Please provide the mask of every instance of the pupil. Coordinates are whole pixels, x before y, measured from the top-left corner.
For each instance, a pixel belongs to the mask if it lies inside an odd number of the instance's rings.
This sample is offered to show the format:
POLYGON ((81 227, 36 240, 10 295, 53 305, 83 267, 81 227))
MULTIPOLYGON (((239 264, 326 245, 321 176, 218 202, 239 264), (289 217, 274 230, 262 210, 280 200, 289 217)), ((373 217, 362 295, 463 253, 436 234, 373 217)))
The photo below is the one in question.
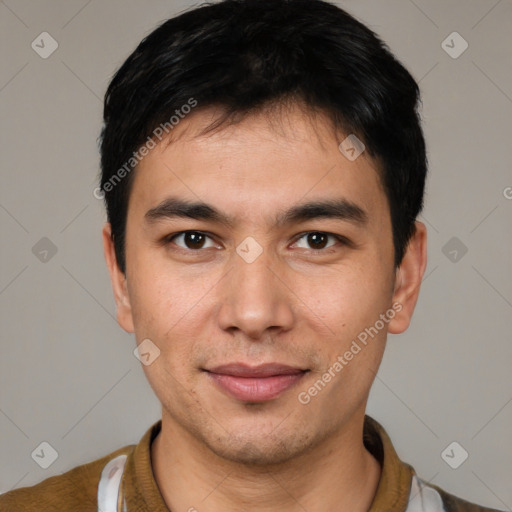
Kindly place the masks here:
POLYGON ((322 248, 326 245, 325 244, 327 238, 325 234, 319 233, 313 233, 308 235, 308 243, 309 243, 317 249, 322 248))
POLYGON ((185 235, 186 245, 190 248, 201 248, 202 244, 204 241, 204 236, 200 233, 190 232, 192 233, 188 233, 185 235))

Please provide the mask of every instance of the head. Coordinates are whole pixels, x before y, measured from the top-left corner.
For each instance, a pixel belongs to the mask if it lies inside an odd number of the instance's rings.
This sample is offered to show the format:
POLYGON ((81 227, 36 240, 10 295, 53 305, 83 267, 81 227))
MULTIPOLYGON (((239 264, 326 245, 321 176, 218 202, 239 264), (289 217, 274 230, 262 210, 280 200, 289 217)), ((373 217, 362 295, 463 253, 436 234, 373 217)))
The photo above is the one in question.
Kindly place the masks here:
POLYGON ((108 221, 104 229, 105 253, 114 289, 119 324, 140 342, 148 339, 161 352, 144 370, 169 420, 223 457, 250 463, 277 463, 313 448, 364 411, 368 394, 383 353, 387 333, 401 333, 409 326, 426 263, 425 228, 416 219, 422 208, 426 169, 425 146, 417 109, 419 100, 418 85, 375 34, 341 9, 319 0, 229 0, 207 5, 168 20, 145 38, 116 73, 106 93, 101 148, 101 194, 105 199, 108 221), (239 400, 225 394, 211 381, 208 370, 231 361, 256 365, 275 361, 305 370, 299 382, 272 400, 260 402, 239 400))

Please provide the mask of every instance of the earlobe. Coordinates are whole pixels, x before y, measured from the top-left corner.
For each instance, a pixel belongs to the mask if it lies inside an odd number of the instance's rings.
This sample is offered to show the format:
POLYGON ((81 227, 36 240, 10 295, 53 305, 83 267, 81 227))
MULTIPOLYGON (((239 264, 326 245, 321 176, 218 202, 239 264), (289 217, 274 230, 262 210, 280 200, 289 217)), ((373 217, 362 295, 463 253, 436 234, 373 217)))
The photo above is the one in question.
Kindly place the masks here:
POLYGON ((102 231, 104 254, 106 262, 109 272, 116 305, 117 315, 117 320, 119 324, 126 332, 133 333, 134 329, 130 300, 128 290, 126 277, 119 268, 115 252, 114 243, 111 234, 111 225, 107 222, 104 226, 102 231))
POLYGON ((415 221, 415 231, 410 240, 400 266, 397 270, 393 298, 393 304, 398 304, 401 306, 396 308, 397 313, 393 319, 388 323, 388 333, 397 334, 404 332, 409 326, 418 298, 421 284, 425 270, 427 261, 427 238, 426 227, 422 222, 415 221))

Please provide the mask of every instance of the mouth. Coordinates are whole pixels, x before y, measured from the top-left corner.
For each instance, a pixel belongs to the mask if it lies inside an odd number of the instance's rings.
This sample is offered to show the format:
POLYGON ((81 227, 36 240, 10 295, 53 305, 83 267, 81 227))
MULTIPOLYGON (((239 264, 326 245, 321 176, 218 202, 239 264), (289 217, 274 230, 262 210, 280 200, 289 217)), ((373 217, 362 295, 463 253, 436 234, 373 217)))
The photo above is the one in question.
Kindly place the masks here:
POLYGON ((257 366, 251 366, 241 363, 234 363, 215 367, 211 369, 204 369, 207 375, 219 389, 232 397, 245 402, 262 402, 274 399, 298 383, 309 370, 276 363, 270 363, 257 366))

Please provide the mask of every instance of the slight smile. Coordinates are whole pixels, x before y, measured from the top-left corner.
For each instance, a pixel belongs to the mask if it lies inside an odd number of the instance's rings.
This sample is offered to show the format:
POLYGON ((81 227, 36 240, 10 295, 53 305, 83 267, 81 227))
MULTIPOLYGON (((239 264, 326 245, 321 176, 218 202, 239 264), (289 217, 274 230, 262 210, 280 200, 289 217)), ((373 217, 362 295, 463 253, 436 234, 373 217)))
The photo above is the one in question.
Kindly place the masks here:
POLYGON ((242 363, 230 363, 230 364, 218 366, 210 370, 204 370, 220 389, 236 399, 247 402, 260 402, 272 400, 299 382, 309 370, 276 363, 270 363, 252 367, 242 363))

